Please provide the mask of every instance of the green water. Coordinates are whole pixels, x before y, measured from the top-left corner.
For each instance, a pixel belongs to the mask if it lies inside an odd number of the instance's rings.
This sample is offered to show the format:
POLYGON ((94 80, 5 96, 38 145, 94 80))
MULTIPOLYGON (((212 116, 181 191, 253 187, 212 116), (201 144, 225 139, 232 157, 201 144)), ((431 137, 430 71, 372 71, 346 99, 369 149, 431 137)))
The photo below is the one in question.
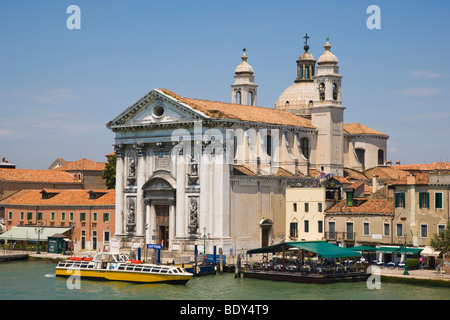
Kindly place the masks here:
POLYGON ((150 300, 313 300, 440 300, 450 300, 450 288, 445 288, 418 286, 409 284, 387 283, 381 282, 381 288, 369 290, 365 282, 326 284, 328 285, 279 282, 251 279, 234 278, 234 274, 227 274, 194 278, 185 285, 151 284, 136 284, 121 282, 110 282, 81 280, 79 289, 69 289, 65 278, 54 277, 55 263, 31 261, 0 263, 0 300, 85 300, 89 299, 102 300, 124 300, 128 299, 139 300, 145 299, 150 300))

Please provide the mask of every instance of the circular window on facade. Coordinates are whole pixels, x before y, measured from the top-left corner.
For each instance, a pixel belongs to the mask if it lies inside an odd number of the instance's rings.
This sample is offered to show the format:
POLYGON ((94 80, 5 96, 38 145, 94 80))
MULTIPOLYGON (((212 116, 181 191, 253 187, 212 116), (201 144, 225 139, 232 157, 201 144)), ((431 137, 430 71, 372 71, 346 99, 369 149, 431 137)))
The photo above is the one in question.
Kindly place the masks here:
POLYGON ((154 107, 152 113, 155 118, 159 118, 163 117, 165 111, 163 107, 159 105, 154 107))

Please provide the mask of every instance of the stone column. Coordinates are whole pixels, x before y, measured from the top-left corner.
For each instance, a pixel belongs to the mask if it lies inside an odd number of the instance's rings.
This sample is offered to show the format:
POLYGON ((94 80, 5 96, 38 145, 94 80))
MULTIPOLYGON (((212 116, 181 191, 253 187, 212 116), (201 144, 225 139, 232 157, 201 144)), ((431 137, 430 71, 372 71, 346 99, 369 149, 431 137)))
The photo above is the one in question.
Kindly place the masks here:
POLYGON ((122 143, 119 143, 114 145, 116 156, 116 189, 115 212, 115 235, 121 235, 125 233, 123 228, 124 224, 124 202, 123 204, 124 197, 123 193, 124 187, 124 149, 125 149, 122 143))
POLYGON ((143 143, 137 143, 133 146, 137 149, 138 156, 137 171, 137 177, 136 185, 137 189, 136 218, 136 236, 143 237, 145 233, 144 228, 144 221, 145 211, 144 206, 143 191, 142 187, 144 186, 146 176, 145 172, 146 156, 146 149, 143 143))
POLYGON ((145 232, 146 244, 150 244, 153 243, 151 237, 152 233, 151 214, 151 201, 147 199, 143 201, 145 201, 145 220, 146 228, 145 232))
POLYGON ((175 238, 175 232, 176 216, 175 218, 176 212, 175 213, 176 207, 176 201, 174 200, 170 200, 169 217, 169 249, 172 250, 173 241, 175 238))

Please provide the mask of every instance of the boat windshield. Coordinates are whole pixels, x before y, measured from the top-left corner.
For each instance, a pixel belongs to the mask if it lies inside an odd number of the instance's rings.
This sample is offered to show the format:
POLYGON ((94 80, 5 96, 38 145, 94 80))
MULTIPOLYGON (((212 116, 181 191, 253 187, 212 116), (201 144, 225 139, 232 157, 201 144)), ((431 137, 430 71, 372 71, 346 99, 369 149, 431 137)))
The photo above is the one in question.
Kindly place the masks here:
POLYGON ((97 254, 93 260, 93 261, 98 262, 104 261, 111 262, 126 262, 124 261, 128 260, 128 256, 125 254, 120 254, 104 253, 101 253, 97 254))

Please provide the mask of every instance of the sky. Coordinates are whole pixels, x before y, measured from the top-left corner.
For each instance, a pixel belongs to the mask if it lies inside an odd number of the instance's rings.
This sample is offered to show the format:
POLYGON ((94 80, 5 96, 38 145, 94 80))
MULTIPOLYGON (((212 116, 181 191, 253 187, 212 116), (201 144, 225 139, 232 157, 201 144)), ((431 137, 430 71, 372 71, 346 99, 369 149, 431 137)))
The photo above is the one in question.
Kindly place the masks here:
POLYGON ((278 97, 296 78, 296 60, 303 51, 304 35, 308 32, 310 51, 317 60, 323 52, 327 36, 332 46, 331 51, 339 58, 345 123, 360 123, 389 135, 387 159, 405 164, 450 161, 450 72, 450 0, 388 1, 384 0, 258 1, 229 1, 57 0, 0 0, 0 155, 21 169, 46 169, 59 157, 69 161, 85 158, 95 161, 106 161, 105 155, 113 152, 114 133, 105 127, 107 123, 154 88, 166 88, 182 96, 216 101, 231 102, 231 84, 244 47, 255 72, 255 81, 258 86, 258 105, 273 108, 278 97), (372 4, 380 8, 379 20, 381 29, 369 29, 366 22, 374 16, 366 11, 372 4), (80 29, 70 29, 74 12, 66 10, 72 5, 80 7, 80 29))

